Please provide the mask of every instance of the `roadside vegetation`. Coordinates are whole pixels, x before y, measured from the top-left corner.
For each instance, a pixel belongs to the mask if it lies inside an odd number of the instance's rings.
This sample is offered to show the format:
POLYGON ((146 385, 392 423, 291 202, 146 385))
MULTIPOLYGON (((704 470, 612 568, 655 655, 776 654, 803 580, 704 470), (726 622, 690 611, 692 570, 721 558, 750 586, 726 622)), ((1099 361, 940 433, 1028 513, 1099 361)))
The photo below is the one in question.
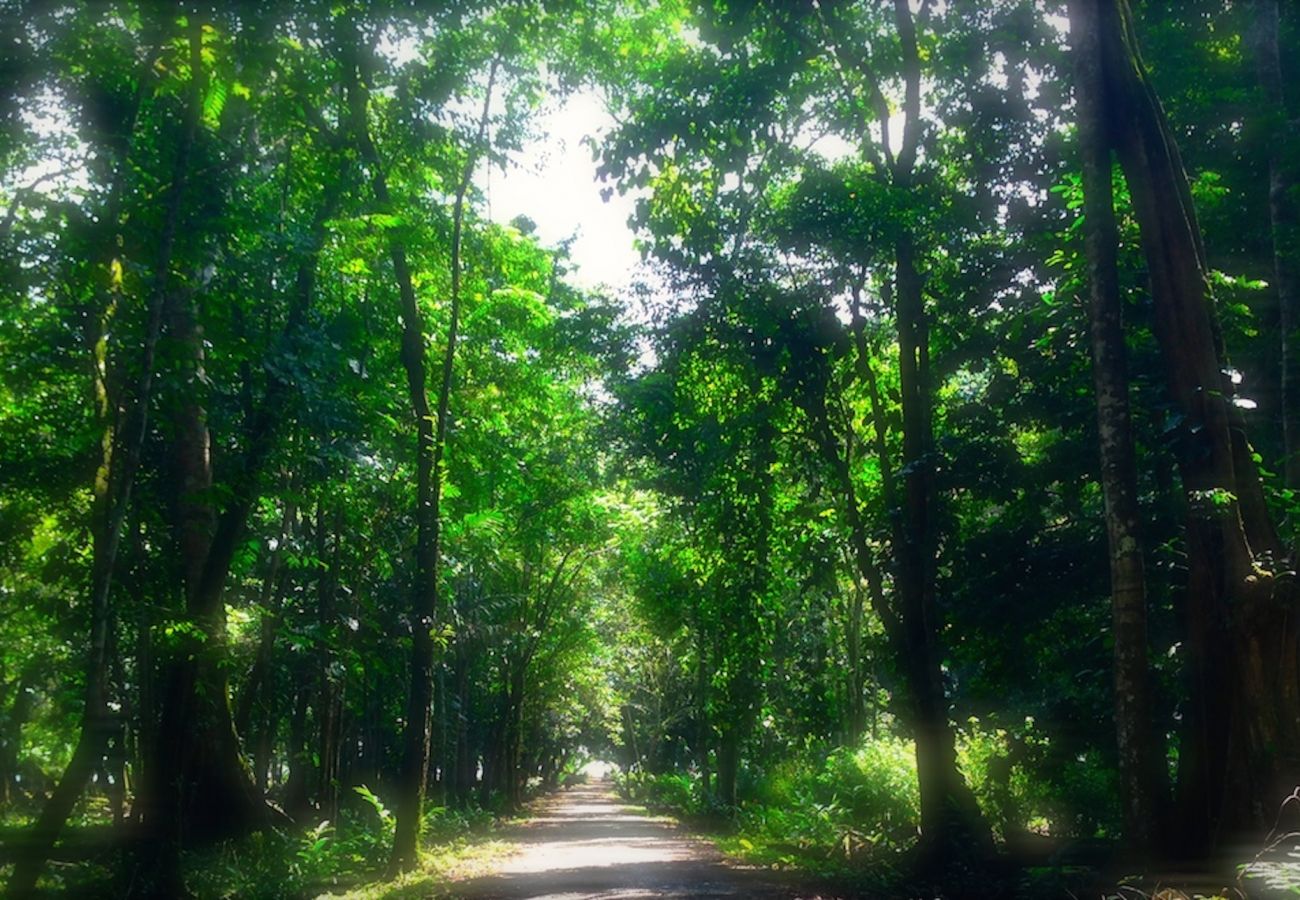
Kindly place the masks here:
POLYGON ((505 851, 493 829, 594 757, 617 761, 627 796, 711 827, 730 853, 871 892, 902 885, 949 897, 1156 889, 1168 872, 1203 894, 1234 886, 1251 856, 1273 889, 1293 888, 1300 816, 1300 217, 1300 7, 1278 0, 561 0, 213 2, 0 0, 0 879, 12 897, 91 891, 136 897, 418 894, 505 851), (557 135, 596 180, 564 188, 622 197, 639 265, 617 286, 584 280, 581 243, 543 228, 560 202, 501 216, 501 173, 541 166, 561 109, 597 110, 585 133, 557 135))

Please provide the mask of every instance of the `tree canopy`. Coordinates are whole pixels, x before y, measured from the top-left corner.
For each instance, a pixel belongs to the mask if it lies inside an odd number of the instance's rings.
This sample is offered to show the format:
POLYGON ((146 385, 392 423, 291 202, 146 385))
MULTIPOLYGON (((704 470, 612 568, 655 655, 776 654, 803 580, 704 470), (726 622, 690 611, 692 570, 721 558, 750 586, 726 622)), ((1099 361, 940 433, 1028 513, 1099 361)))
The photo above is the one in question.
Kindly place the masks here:
MULTIPOLYGON (((0 2, 0 874, 15 897, 50 891, 229 897, 282 887, 285 896, 427 872, 429 854, 608 759, 628 799, 693 817, 763 864, 830 878, 846 895, 1055 896, 1191 863, 1219 873, 1290 831, 1300 781, 1300 17, 1280 0, 476 0, 465 2, 0 2), (563 190, 630 200, 627 237, 643 261, 626 282, 591 288, 574 240, 543 240, 544 206, 507 222, 492 213, 492 179, 526 162, 547 135, 548 110, 594 101, 608 124, 568 136, 599 179, 563 190)), ((1286 865, 1251 869, 1276 889, 1289 885, 1286 865)))

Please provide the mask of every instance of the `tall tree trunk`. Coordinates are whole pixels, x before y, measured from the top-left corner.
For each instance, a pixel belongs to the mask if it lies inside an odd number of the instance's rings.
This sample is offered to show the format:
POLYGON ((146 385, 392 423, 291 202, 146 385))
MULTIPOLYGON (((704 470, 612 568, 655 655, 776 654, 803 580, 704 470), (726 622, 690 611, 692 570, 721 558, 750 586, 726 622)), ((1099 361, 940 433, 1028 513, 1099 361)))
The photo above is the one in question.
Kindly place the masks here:
POLYGON ((642 758, 638 747, 636 722, 631 704, 624 704, 622 708, 622 716, 627 743, 631 755, 628 767, 629 772, 642 770, 642 758))
POLYGON ((467 806, 474 779, 474 761, 471 757, 468 730, 468 719, 470 699, 469 684, 469 667, 466 649, 466 639, 457 628, 455 664, 453 674, 456 700, 453 712, 454 718, 454 768, 452 793, 457 807, 467 806))
POLYGON ((333 530, 327 526, 324 504, 318 504, 316 529, 318 559, 325 560, 330 531, 333 531, 333 544, 328 563, 321 572, 318 584, 318 617, 319 643, 317 649, 317 683, 315 703, 318 732, 317 756, 319 761, 316 790, 318 808, 322 818, 337 822, 338 802, 340 702, 341 688, 333 673, 334 605, 339 576, 340 524, 341 518, 336 512, 333 530))
MULTIPOLYGON (((196 131, 203 86, 202 73, 193 73, 169 183, 150 292, 136 391, 129 412, 123 412, 123 398, 114 396, 109 375, 109 333, 122 296, 124 261, 115 254, 130 147, 129 138, 118 163, 103 220, 109 233, 103 243, 106 253, 101 263, 105 285, 103 307, 91 317, 92 389, 96 418, 101 434, 101 456, 92 488, 91 531, 91 576, 89 588, 90 636, 81 730, 72 758, 29 833, 8 884, 10 895, 22 897, 33 891, 46 862, 75 805, 103 755, 113 727, 107 696, 110 600, 118 550, 148 427, 157 347, 170 268, 188 176, 190 154, 196 131)), ((142 72, 133 110, 122 133, 131 135, 149 80, 142 72)), ((192 28, 189 36, 193 55, 199 34, 192 28)))
MULTIPOLYGON (((904 233, 895 246, 895 306, 899 343, 899 366, 903 437, 901 512, 895 532, 895 579, 903 671, 907 677, 915 741, 920 799, 923 856, 940 866, 961 858, 990 858, 993 850, 991 831, 957 765, 955 733, 950 720, 939 645, 941 622, 935 595, 937 537, 933 521, 931 388, 928 369, 928 328, 921 276, 916 266, 916 253, 911 234, 904 233)), ((895 176, 897 186, 904 187, 909 181, 895 176)))
MULTIPOLYGON (((419 307, 405 245, 396 234, 390 231, 389 254, 398 288, 403 331, 400 351, 417 431, 416 563, 411 612, 412 653, 396 831, 388 870, 392 874, 411 869, 418 863, 419 833, 429 755, 434 657, 433 631, 438 610, 440 537, 441 464, 446 440, 460 310, 461 242, 465 199, 486 131, 497 65, 494 58, 475 139, 456 189, 453 211, 450 269, 451 281, 450 312, 435 419, 428 400, 423 316, 419 307)), ((352 134, 371 176, 371 186, 377 207, 386 213, 394 209, 380 154, 370 136, 368 121, 369 94, 362 68, 362 50, 354 22, 343 23, 350 31, 343 44, 352 53, 344 68, 352 134)))
MULTIPOLYGON (((253 771, 255 784, 259 793, 266 794, 273 777, 271 770, 274 743, 282 713, 279 694, 274 690, 267 690, 263 703, 262 713, 255 730, 255 740, 253 744, 253 771)), ((272 678, 268 676, 266 680, 268 684, 272 683, 272 678)))
MULTIPOLYGON (((178 853, 185 844, 235 835, 273 823, 282 816, 265 803, 244 760, 230 707, 224 590, 234 558, 260 491, 263 472, 276 442, 294 383, 268 366, 265 394, 247 424, 242 457, 222 491, 213 491, 210 435, 200 392, 204 377, 204 343, 193 295, 173 291, 168 298, 168 330, 188 391, 172 408, 174 470, 178 478, 177 544, 181 548, 186 621, 193 626, 167 664, 156 763, 143 788, 141 802, 147 827, 144 851, 137 861, 137 873, 147 887, 160 895, 181 890, 178 853), (229 499, 218 513, 214 495, 220 493, 229 499)), ((281 352, 294 352, 314 301, 318 261, 328 222, 340 201, 343 186, 337 178, 326 187, 310 228, 311 242, 298 260, 296 277, 279 343, 281 352)), ((199 72, 204 64, 196 48, 190 64, 199 72)))
MULTIPOLYGON (((135 661, 137 739, 133 763, 134 793, 138 795, 143 773, 148 771, 154 763, 153 756, 157 746, 157 731, 158 713, 155 693, 157 678, 152 637, 154 606, 146 597, 152 585, 146 581, 146 563, 144 551, 143 523, 138 515, 131 527, 131 589, 138 599, 135 605, 135 661)), ((139 819, 139 804, 133 804, 133 818, 139 819)))
POLYGON ((1233 393, 1206 275, 1205 253, 1180 156, 1139 56, 1130 12, 1126 0, 1098 0, 1086 25, 1097 33, 1095 45, 1105 98, 1106 133, 1115 146, 1129 186, 1141 232, 1155 308, 1155 331, 1165 365, 1167 390, 1183 417, 1178 436, 1178 464, 1188 503, 1186 527, 1189 572, 1186 595, 1187 643, 1193 690, 1186 718, 1179 786, 1179 818, 1186 831, 1179 845, 1199 855, 1267 828, 1300 773, 1300 673, 1297 657, 1296 598, 1293 583, 1278 574, 1287 561, 1265 506, 1262 487, 1233 393))
POLYGON ((726 807, 734 809, 738 802, 737 784, 739 764, 740 738, 737 727, 725 727, 720 730, 718 741, 717 764, 717 800, 726 807))
MULTIPOLYGON (((941 619, 935 598, 938 540, 933 514, 932 386, 929 382, 929 341, 923 278, 915 234, 902 225, 894 243, 894 284, 885 286, 886 300, 893 299, 898 338, 903 450, 900 468, 901 490, 894 491, 891 469, 882 464, 882 474, 897 502, 885 501, 893 516, 894 603, 885 600, 849 472, 854 440, 851 431, 843 447, 835 438, 825 415, 825 399, 806 398, 821 451, 838 474, 855 557, 907 687, 907 714, 915 739, 921 800, 922 868, 932 863, 942 867, 958 859, 987 858, 993 853, 992 833, 957 765, 955 742, 942 670, 941 619)), ((860 118, 862 152, 883 185, 903 194, 913 189, 922 131, 922 61, 917 32, 917 16, 909 0, 893 0, 893 16, 899 44, 903 90, 901 139, 896 154, 890 140, 892 111, 870 62, 857 58, 856 49, 837 43, 833 4, 819 14, 842 82, 860 118), (847 83, 850 73, 858 77, 864 90, 855 90, 847 83), (881 137, 871 135, 873 122, 881 137)), ((868 380, 879 458, 887 462, 880 405, 872 378, 868 380)), ((867 355, 859 315, 854 323, 860 378, 867 355)), ((929 1, 920 3, 920 16, 929 16, 929 1)))
POLYGON ((507 805, 517 806, 521 799, 521 784, 524 774, 521 770, 523 738, 523 718, 525 694, 526 667, 521 666, 517 672, 512 676, 508 704, 508 719, 503 749, 505 761, 503 768, 505 779, 507 805))
POLYGON ((288 758, 288 774, 284 796, 285 811, 295 820, 304 821, 310 810, 310 794, 312 762, 308 739, 308 709, 311 695, 307 675, 308 669, 305 661, 300 660, 295 667, 296 689, 294 693, 294 702, 290 716, 286 751, 288 758))
POLYGON ((1074 0, 1070 7, 1076 67, 1076 96, 1085 203, 1083 208, 1090 301, 1091 342, 1097 411, 1101 475, 1109 551, 1114 651, 1115 719, 1125 829, 1129 848, 1139 854, 1152 849, 1152 837, 1161 830, 1164 792, 1161 757, 1152 728, 1146 618, 1146 588, 1137 491, 1135 452, 1128 393, 1128 381, 1118 265, 1118 234, 1114 209, 1110 144, 1104 131, 1107 120, 1096 46, 1096 30, 1087 26, 1091 12, 1080 8, 1091 0, 1074 0))
POLYGON ((434 732, 436 739, 430 756, 429 773, 433 781, 439 805, 445 805, 448 795, 448 765, 450 761, 451 753, 448 748, 448 723, 449 705, 446 660, 444 656, 437 668, 434 696, 434 732))
POLYGON ((1296 330, 1300 325, 1300 205, 1295 194, 1300 178, 1296 170, 1295 125, 1288 117, 1279 43, 1280 16, 1278 0, 1255 0, 1253 33, 1249 36, 1254 49, 1257 76, 1264 99, 1264 134, 1268 151, 1268 195, 1274 262, 1275 287, 1278 304, 1281 359, 1280 383, 1284 481, 1288 488, 1300 488, 1300 367, 1297 363, 1296 330))
POLYGON ((704 631, 696 624, 697 642, 696 679, 695 694, 696 716, 695 752, 697 765, 700 772, 703 791, 706 796, 710 793, 710 736, 713 731, 709 713, 710 683, 706 649, 704 643, 704 631))
POLYGON ((845 676, 846 703, 845 744, 851 747, 857 746, 866 730, 866 708, 863 643, 862 639, 865 619, 865 592, 862 585, 862 578, 850 554, 845 553, 845 561, 849 576, 853 582, 845 639, 846 660, 848 669, 845 676))

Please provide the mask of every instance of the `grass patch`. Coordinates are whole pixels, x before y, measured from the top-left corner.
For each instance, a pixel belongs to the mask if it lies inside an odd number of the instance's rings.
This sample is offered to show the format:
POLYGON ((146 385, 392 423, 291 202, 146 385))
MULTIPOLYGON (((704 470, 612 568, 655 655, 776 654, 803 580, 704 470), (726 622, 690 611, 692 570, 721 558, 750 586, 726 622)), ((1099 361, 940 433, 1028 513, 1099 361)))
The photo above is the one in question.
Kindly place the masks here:
POLYGON ((421 854, 420 867, 391 881, 365 884, 342 894, 328 894, 323 896, 339 897, 349 900, 398 900, 402 898, 454 898, 455 882, 488 874, 505 859, 515 852, 516 845, 506 840, 487 838, 483 835, 469 835, 427 848, 421 854))

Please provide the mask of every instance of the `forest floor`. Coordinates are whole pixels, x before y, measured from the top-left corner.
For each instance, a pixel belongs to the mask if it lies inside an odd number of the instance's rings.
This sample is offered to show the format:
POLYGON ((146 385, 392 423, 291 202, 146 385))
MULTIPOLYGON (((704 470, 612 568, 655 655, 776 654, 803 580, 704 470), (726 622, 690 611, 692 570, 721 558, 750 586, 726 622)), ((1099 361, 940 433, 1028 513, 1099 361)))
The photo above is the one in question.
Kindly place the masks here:
POLYGON ((650 816, 621 802, 607 781, 565 788, 537 805, 533 816, 500 834, 517 849, 489 874, 449 885, 449 895, 467 900, 633 900, 639 898, 808 898, 828 897, 812 889, 800 889, 768 871, 742 867, 726 859, 711 843, 688 834, 670 818, 650 816))

